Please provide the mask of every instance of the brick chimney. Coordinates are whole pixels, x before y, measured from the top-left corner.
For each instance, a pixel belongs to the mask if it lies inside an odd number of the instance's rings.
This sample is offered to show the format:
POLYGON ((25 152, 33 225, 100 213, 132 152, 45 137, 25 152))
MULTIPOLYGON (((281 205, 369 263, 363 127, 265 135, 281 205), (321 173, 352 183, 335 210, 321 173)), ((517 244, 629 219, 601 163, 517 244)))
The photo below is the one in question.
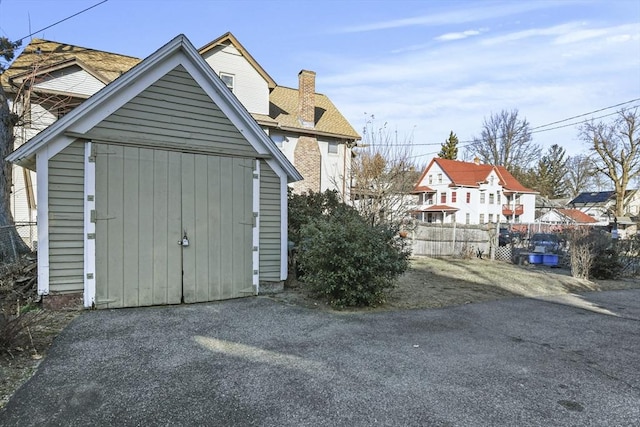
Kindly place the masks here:
MULTIPOLYGON (((321 166, 322 158, 316 136, 311 135, 300 135, 294 150, 294 164, 304 179, 293 184, 295 193, 307 192, 311 190, 315 192, 319 192, 321 188, 321 166)), ((302 70, 299 74, 298 107, 298 119, 302 127, 312 129, 315 127, 315 79, 316 73, 312 71, 302 70)))
POLYGON ((299 72, 298 117, 303 127, 314 128, 315 124, 315 78, 316 74, 314 71, 302 70, 299 72))

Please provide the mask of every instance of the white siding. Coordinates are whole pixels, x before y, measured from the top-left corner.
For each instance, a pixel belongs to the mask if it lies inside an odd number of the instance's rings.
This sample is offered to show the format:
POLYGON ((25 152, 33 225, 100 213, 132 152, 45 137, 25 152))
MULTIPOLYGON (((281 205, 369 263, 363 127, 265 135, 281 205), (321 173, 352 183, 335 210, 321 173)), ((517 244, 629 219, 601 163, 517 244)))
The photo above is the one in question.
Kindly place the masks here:
POLYGON ((51 72, 44 80, 37 83, 35 87, 39 89, 44 89, 52 91, 77 94, 86 96, 90 96, 100 90, 105 84, 78 66, 76 65, 67 68, 51 72))
POLYGON ((269 114, 269 91, 268 84, 250 63, 231 45, 217 47, 206 53, 203 57, 206 61, 218 75, 222 72, 223 73, 234 75, 234 87, 233 91, 238 99, 250 113, 269 114))

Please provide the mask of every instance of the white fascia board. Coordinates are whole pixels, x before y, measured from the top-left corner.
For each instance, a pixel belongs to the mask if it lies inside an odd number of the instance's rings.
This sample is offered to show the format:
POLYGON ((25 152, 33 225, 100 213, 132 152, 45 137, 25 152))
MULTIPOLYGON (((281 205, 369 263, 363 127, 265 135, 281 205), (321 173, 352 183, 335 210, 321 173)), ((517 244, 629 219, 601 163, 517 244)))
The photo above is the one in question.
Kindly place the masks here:
MULTIPOLYGON (((11 162, 34 155, 39 150, 51 139, 56 137, 66 131, 88 112, 96 109, 102 110, 103 105, 115 94, 127 87, 134 85, 141 75, 147 72, 149 69, 154 67, 182 45, 183 40, 187 38, 183 35, 179 35, 164 46, 110 84, 105 87, 85 101, 79 106, 35 136, 28 142, 9 155, 6 159, 11 162), (99 105, 101 108, 94 108, 99 105)), ((108 116, 113 111, 109 111, 104 117, 108 116)), ((109 106, 105 105, 105 111, 109 106)))

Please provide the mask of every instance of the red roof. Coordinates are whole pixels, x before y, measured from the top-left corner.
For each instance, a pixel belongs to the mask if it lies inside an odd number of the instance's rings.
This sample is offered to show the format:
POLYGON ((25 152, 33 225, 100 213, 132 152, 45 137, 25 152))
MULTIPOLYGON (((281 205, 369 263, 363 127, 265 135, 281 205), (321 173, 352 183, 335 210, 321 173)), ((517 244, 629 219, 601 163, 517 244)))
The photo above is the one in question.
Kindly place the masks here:
POLYGON ((452 207, 445 205, 434 205, 430 206, 417 208, 416 212, 450 212, 457 211, 460 209, 453 207, 452 207))
MULTIPOLYGON (((517 180, 504 166, 496 166, 485 164, 477 164, 473 162, 467 162, 438 158, 434 158, 429 164, 418 181, 420 184, 435 162, 439 166, 452 182, 453 186, 468 187, 479 187, 481 183, 486 183, 488 177, 494 170, 499 178, 500 185, 507 191, 523 193, 536 193, 536 191, 525 187, 517 181, 517 180)), ((420 192, 424 186, 416 186, 414 191, 420 192)))
POLYGON ((425 192, 428 193, 436 192, 436 191, 427 186, 416 186, 412 192, 421 193, 425 192))
POLYGON ((563 215, 574 220, 577 223, 596 223, 597 220, 585 213, 577 209, 557 209, 558 212, 563 215))

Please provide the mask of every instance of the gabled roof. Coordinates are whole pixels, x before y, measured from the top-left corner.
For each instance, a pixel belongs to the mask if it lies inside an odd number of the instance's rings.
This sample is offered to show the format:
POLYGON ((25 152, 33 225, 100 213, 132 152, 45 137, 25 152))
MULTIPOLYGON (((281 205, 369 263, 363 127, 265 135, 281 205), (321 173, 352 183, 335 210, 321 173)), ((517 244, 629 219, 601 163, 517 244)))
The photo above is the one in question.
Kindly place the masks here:
POLYGON ((270 94, 269 116, 278 123, 278 127, 284 130, 288 130, 302 131, 310 133, 349 139, 360 139, 360 136, 342 114, 338 110, 326 95, 315 93, 315 127, 312 129, 303 126, 298 119, 298 89, 294 89, 281 86, 276 86, 270 94))
POLYGON ((572 220, 576 223, 594 223, 598 222, 597 220, 585 213, 577 209, 555 209, 558 213, 572 220))
POLYGON ((73 140, 74 136, 85 134, 116 110, 136 96, 164 75, 179 65, 184 66, 202 88, 241 132, 258 153, 269 154, 291 181, 301 180, 302 176, 251 116, 235 96, 231 93, 184 35, 179 35, 120 77, 99 91, 79 106, 35 136, 8 156, 6 160, 20 164, 33 164, 33 156, 51 142, 62 141, 61 149, 73 140))
POLYGON ((114 80, 140 62, 138 58, 122 55, 51 41, 39 39, 33 39, 0 77, 2 85, 8 91, 12 91, 11 79, 23 77, 35 71, 40 74, 44 70, 50 71, 66 66, 77 65, 86 70, 104 83, 108 83, 114 80))
POLYGON ((249 53, 239 41, 235 37, 231 32, 227 32, 199 49, 198 52, 202 55, 215 48, 224 45, 228 43, 232 44, 263 78, 267 81, 269 89, 272 89, 276 87, 275 81, 269 75, 249 53))
MULTIPOLYGON (((198 52, 202 55, 220 45, 231 43, 247 60, 267 82, 271 91, 269 95, 270 104, 269 116, 258 114, 252 114, 255 120, 265 126, 298 132, 304 131, 310 134, 322 135, 342 139, 359 140, 360 136, 330 100, 324 95, 316 93, 315 99, 316 105, 315 115, 316 121, 315 129, 304 128, 297 118, 298 90, 279 86, 255 60, 231 33, 227 32, 201 48, 198 52)), ((106 84, 114 80, 140 62, 140 59, 47 40, 33 39, 5 72, 0 77, 3 87, 10 91, 10 79, 23 77, 31 74, 34 69, 50 71, 65 66, 77 65, 106 84)))
MULTIPOLYGON (((431 168, 433 164, 437 164, 451 181, 451 186, 478 188, 482 183, 486 183, 491 172, 495 172, 498 177, 500 185, 507 191, 522 193, 537 193, 536 191, 525 187, 503 166, 498 166, 438 158, 437 157, 432 159, 420 178, 418 184, 421 182, 431 168)), ((419 191, 417 186, 413 191, 419 191)))

